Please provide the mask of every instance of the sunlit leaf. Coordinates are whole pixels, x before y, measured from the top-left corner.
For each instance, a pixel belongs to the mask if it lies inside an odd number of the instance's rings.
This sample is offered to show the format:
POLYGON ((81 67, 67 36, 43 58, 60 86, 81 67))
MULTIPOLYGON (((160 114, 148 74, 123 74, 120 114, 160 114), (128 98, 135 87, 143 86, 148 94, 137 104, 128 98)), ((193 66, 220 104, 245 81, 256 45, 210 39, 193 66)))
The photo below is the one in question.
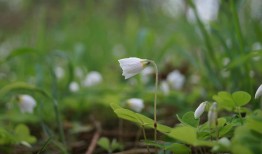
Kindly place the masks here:
POLYGON ((236 91, 238 92, 234 92, 232 95, 233 100, 234 100, 237 105, 238 106, 242 106, 248 103, 251 99, 250 93, 249 95, 247 92, 241 91, 236 91))

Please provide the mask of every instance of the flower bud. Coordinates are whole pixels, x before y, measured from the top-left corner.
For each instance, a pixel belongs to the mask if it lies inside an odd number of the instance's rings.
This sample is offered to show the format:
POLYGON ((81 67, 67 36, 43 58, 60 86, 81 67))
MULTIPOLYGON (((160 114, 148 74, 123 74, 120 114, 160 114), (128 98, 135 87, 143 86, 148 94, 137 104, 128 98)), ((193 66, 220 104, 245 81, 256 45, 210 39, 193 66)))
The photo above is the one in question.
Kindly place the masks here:
POLYGON ((194 114, 195 119, 201 118, 200 117, 203 113, 205 111, 205 107, 207 103, 208 102, 202 102, 195 111, 194 114))
POLYGON ((256 99, 261 96, 262 96, 262 83, 257 90, 255 94, 255 99, 256 99))
POLYGON ((19 95, 18 98, 19 107, 21 112, 24 113, 28 112, 29 113, 33 113, 33 110, 36 105, 36 101, 35 100, 32 96, 28 95, 19 95))
POLYGON ((217 104, 215 101, 210 108, 208 114, 208 122, 210 127, 215 127, 217 124, 217 104))

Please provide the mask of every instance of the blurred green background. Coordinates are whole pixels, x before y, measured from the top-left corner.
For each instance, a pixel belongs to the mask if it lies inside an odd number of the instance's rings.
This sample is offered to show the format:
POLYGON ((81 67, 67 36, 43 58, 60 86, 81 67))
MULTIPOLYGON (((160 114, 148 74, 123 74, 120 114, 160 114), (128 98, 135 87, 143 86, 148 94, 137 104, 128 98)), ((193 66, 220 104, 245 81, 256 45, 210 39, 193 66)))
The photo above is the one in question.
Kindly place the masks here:
MULTIPOLYGON (((80 137, 67 135, 76 127, 74 124, 89 125, 92 117, 103 123, 105 129, 113 129, 116 119, 108 104, 114 102, 123 105, 126 99, 134 97, 143 98, 147 107, 145 112, 149 117, 153 115, 152 107, 153 101, 154 75, 149 73, 147 82, 143 81, 143 75, 137 76, 132 79, 124 80, 118 60, 122 58, 135 57, 150 59, 155 61, 159 68, 161 84, 168 79, 169 74, 176 69, 183 78, 173 82, 181 82, 182 86, 178 88, 168 87, 168 93, 160 85, 159 98, 159 116, 165 123, 176 124, 175 115, 194 108, 200 102, 211 98, 211 96, 222 90, 230 91, 243 90, 248 92, 253 96, 257 87, 261 84, 262 72, 261 54, 262 48, 262 4, 260 0, 242 0, 200 1, 166 0, 61 0, 0 0, 0 87, 11 85, 16 85, 21 82, 31 85, 48 92, 54 99, 58 100, 67 138, 73 142, 80 137), (87 74, 93 71, 98 72, 101 76, 97 84, 90 86, 85 82, 87 74), (74 89, 72 82, 76 83, 74 89)), ((0 98, 0 113, 1 125, 9 124, 5 128, 12 128, 18 123, 28 123, 34 134, 40 138, 46 135, 38 134, 45 125, 49 125, 50 129, 56 130, 57 126, 53 123, 55 115, 50 101, 27 89, 12 90, 0 98), (20 113, 16 107, 14 96, 23 93, 28 93, 34 96, 38 103, 36 111, 37 116, 20 113)), ((259 105, 254 103, 250 108, 255 108, 259 105)))

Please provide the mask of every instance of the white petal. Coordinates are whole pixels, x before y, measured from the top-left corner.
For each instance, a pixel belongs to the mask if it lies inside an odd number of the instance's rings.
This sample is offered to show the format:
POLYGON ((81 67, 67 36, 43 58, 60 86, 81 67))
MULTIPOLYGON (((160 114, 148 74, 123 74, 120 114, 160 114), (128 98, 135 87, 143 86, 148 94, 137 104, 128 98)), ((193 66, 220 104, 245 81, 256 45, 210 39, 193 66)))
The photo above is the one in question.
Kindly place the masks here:
POLYGON ((217 104, 215 101, 210 108, 208 114, 208 121, 210 126, 212 127, 216 125, 217 119, 217 104))
POLYGON ((143 59, 142 59, 134 57, 129 57, 131 58, 126 58, 118 60, 121 68, 122 68, 123 72, 122 75, 126 77, 124 78, 127 79, 139 73, 143 70, 145 66, 144 62, 147 60, 143 59))
POLYGON ((204 103, 201 103, 195 111, 194 114, 195 119, 197 119, 202 115, 205 110, 205 107, 207 102, 202 102, 204 103))
POLYGON ((102 82, 103 79, 101 74, 99 72, 95 71, 92 71, 88 73, 83 83, 84 86, 89 87, 96 85, 102 82))
POLYGON ((132 99, 128 99, 127 102, 128 106, 133 110, 137 112, 141 112, 144 107, 144 103, 142 99, 136 98, 130 98, 132 99))
POLYGON ((33 113, 33 110, 36 105, 36 101, 35 100, 32 96, 28 95, 20 95, 19 98, 19 106, 22 113, 28 112, 29 113, 33 113))
POLYGON ((256 99, 261 96, 262 96, 262 83, 257 90, 255 94, 255 99, 256 99))

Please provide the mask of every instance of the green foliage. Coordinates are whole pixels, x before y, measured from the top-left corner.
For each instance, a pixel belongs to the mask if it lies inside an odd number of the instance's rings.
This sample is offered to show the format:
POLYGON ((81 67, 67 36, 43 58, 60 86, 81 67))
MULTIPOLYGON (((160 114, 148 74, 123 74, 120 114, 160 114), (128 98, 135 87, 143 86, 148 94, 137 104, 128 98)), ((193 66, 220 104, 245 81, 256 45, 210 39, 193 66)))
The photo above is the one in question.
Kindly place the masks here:
POLYGON ((194 116, 194 112, 190 111, 190 112, 185 113, 181 119, 177 114, 177 116, 178 120, 185 125, 188 125, 193 127, 197 127, 199 124, 200 119, 195 119, 194 116))
MULTIPOLYGON (((132 122, 138 124, 136 125, 142 126, 146 128, 154 128, 154 120, 151 119, 141 114, 133 112, 133 111, 126 109, 125 109, 114 103, 111 103, 111 106, 114 111, 117 115, 118 117, 132 122)), ((171 128, 167 126, 161 124, 157 124, 157 130, 165 134, 170 132, 171 130, 171 128)))
POLYGON ((219 107, 226 109, 230 111, 232 111, 234 108, 241 107, 247 104, 251 100, 251 96, 247 92, 241 91, 234 92, 233 94, 228 93, 228 92, 223 91, 221 92, 220 92, 216 95, 213 96, 213 99, 218 103, 219 107))
POLYGON ((111 153, 116 150, 121 150, 123 149, 123 145, 117 142, 116 139, 113 139, 111 143, 110 144, 110 140, 109 139, 105 137, 101 137, 98 141, 97 144, 104 149, 109 153, 111 153))
POLYGON ((183 144, 177 143, 163 142, 155 143, 155 141, 145 140, 147 141, 144 141, 146 145, 157 147, 160 149, 162 149, 164 151, 168 151, 172 152, 176 154, 187 154, 191 153, 191 149, 185 145, 183 144))

